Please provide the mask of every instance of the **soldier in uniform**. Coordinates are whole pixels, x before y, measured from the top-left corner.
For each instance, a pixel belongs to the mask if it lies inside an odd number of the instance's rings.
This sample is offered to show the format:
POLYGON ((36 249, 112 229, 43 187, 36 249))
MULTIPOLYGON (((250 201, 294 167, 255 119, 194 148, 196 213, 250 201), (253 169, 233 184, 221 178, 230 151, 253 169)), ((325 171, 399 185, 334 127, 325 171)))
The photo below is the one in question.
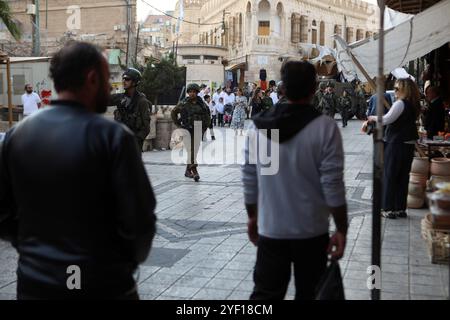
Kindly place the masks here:
POLYGON ((351 111, 352 105, 352 101, 347 91, 345 89, 342 96, 339 99, 339 108, 342 120, 342 127, 346 127, 347 125, 348 119, 348 115, 351 111))
POLYGON ((273 101, 271 97, 270 96, 270 92, 268 89, 264 94, 262 100, 262 110, 268 110, 273 107, 273 101))
POLYGON ((277 86, 277 91, 279 99, 276 105, 275 106, 282 104, 284 104, 288 103, 288 100, 286 96, 285 95, 285 89, 282 81, 280 81, 277 86))
POLYGON ((338 100, 336 95, 334 92, 334 85, 332 82, 328 82, 326 90, 326 92, 322 98, 319 104, 319 110, 322 110, 322 113, 329 116, 334 119, 335 114, 338 107, 338 100))
POLYGON ((173 121, 178 127, 186 130, 183 140, 184 145, 188 155, 185 176, 189 178, 193 178, 197 183, 200 178, 197 168, 198 166, 196 158, 200 145, 203 136, 210 125, 211 118, 209 108, 198 95, 200 89, 197 84, 189 84, 187 88, 188 97, 184 99, 172 110, 171 115, 173 121), (201 131, 195 130, 199 124, 201 127, 201 131))
POLYGON ((367 105, 365 94, 365 92, 360 82, 357 86, 355 93, 356 95, 356 101, 357 109, 355 113, 356 117, 361 120, 365 120, 366 119, 367 105))
POLYGON ((124 73, 122 77, 125 93, 112 95, 112 103, 118 107, 114 112, 114 119, 126 125, 134 134, 141 152, 142 150, 144 141, 150 131, 150 117, 151 103, 146 99, 145 95, 137 90, 137 87, 142 78, 141 73, 137 70, 133 68, 129 68, 124 73))
POLYGON ((319 86, 319 88, 316 92, 314 96, 312 104, 317 111, 322 112, 319 107, 321 101, 325 93, 326 85, 326 83, 325 82, 321 82, 319 86))

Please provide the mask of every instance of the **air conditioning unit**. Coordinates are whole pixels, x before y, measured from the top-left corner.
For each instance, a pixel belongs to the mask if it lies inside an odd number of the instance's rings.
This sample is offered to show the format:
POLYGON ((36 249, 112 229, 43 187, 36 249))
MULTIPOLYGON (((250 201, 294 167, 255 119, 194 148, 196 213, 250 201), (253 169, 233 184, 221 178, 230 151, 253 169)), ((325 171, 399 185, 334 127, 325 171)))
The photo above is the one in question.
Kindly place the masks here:
POLYGON ((27 5, 26 14, 31 15, 35 15, 36 13, 36 6, 33 4, 29 4, 27 5))
POLYGON ((120 27, 121 31, 127 31, 127 29, 126 25, 121 25, 120 27))
POLYGON ((116 25, 114 27, 114 31, 116 31, 120 30, 120 26, 116 25))

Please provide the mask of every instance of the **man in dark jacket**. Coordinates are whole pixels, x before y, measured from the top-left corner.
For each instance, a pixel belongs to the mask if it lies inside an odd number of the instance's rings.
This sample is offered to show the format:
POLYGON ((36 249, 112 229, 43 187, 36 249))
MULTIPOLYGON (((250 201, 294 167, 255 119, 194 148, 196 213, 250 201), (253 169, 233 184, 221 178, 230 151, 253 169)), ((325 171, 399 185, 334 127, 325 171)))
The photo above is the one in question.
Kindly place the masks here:
POLYGON ((138 91, 137 87, 140 82, 142 77, 140 72, 136 69, 132 68, 128 68, 124 73, 122 79, 125 93, 116 95, 113 95, 112 99, 117 108, 114 113, 114 119, 125 124, 134 133, 141 152, 143 147, 143 143, 150 131, 150 113, 151 105, 143 93, 138 91))
POLYGON ((133 275, 138 265, 147 259, 155 232, 155 197, 132 132, 121 124, 109 120, 98 114, 106 111, 110 89, 108 64, 99 49, 90 44, 75 41, 57 52, 50 63, 50 75, 60 99, 52 102, 52 106, 36 113, 8 131, 0 149, 0 238, 10 240, 19 253, 17 276, 17 299, 138 299, 135 281, 133 275))
POLYGON ((438 132, 444 131, 445 127, 445 109, 443 105, 443 101, 439 94, 439 90, 437 87, 433 87, 429 86, 426 90, 425 94, 428 102, 429 102, 429 107, 425 114, 425 127, 427 134, 428 139, 433 139, 433 137, 438 135, 438 132))

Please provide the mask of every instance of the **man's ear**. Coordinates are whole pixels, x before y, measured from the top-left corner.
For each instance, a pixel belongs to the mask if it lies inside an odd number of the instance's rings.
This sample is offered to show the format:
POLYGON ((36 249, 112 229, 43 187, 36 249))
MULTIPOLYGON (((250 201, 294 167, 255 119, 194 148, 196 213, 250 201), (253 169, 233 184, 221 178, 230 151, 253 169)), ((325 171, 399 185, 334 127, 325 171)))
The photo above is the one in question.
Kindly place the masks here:
POLYGON ((91 86, 97 86, 100 81, 98 72, 94 69, 92 69, 88 71, 86 77, 86 83, 90 85, 91 86))

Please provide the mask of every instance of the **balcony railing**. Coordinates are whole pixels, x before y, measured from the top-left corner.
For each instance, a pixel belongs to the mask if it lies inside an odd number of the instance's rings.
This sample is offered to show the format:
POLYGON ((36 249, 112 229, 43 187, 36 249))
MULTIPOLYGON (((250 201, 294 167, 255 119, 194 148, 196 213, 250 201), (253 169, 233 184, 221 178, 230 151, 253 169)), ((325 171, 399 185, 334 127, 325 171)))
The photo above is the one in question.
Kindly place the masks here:
POLYGON ((257 44, 260 45, 269 45, 269 36, 258 36, 257 39, 257 44))

